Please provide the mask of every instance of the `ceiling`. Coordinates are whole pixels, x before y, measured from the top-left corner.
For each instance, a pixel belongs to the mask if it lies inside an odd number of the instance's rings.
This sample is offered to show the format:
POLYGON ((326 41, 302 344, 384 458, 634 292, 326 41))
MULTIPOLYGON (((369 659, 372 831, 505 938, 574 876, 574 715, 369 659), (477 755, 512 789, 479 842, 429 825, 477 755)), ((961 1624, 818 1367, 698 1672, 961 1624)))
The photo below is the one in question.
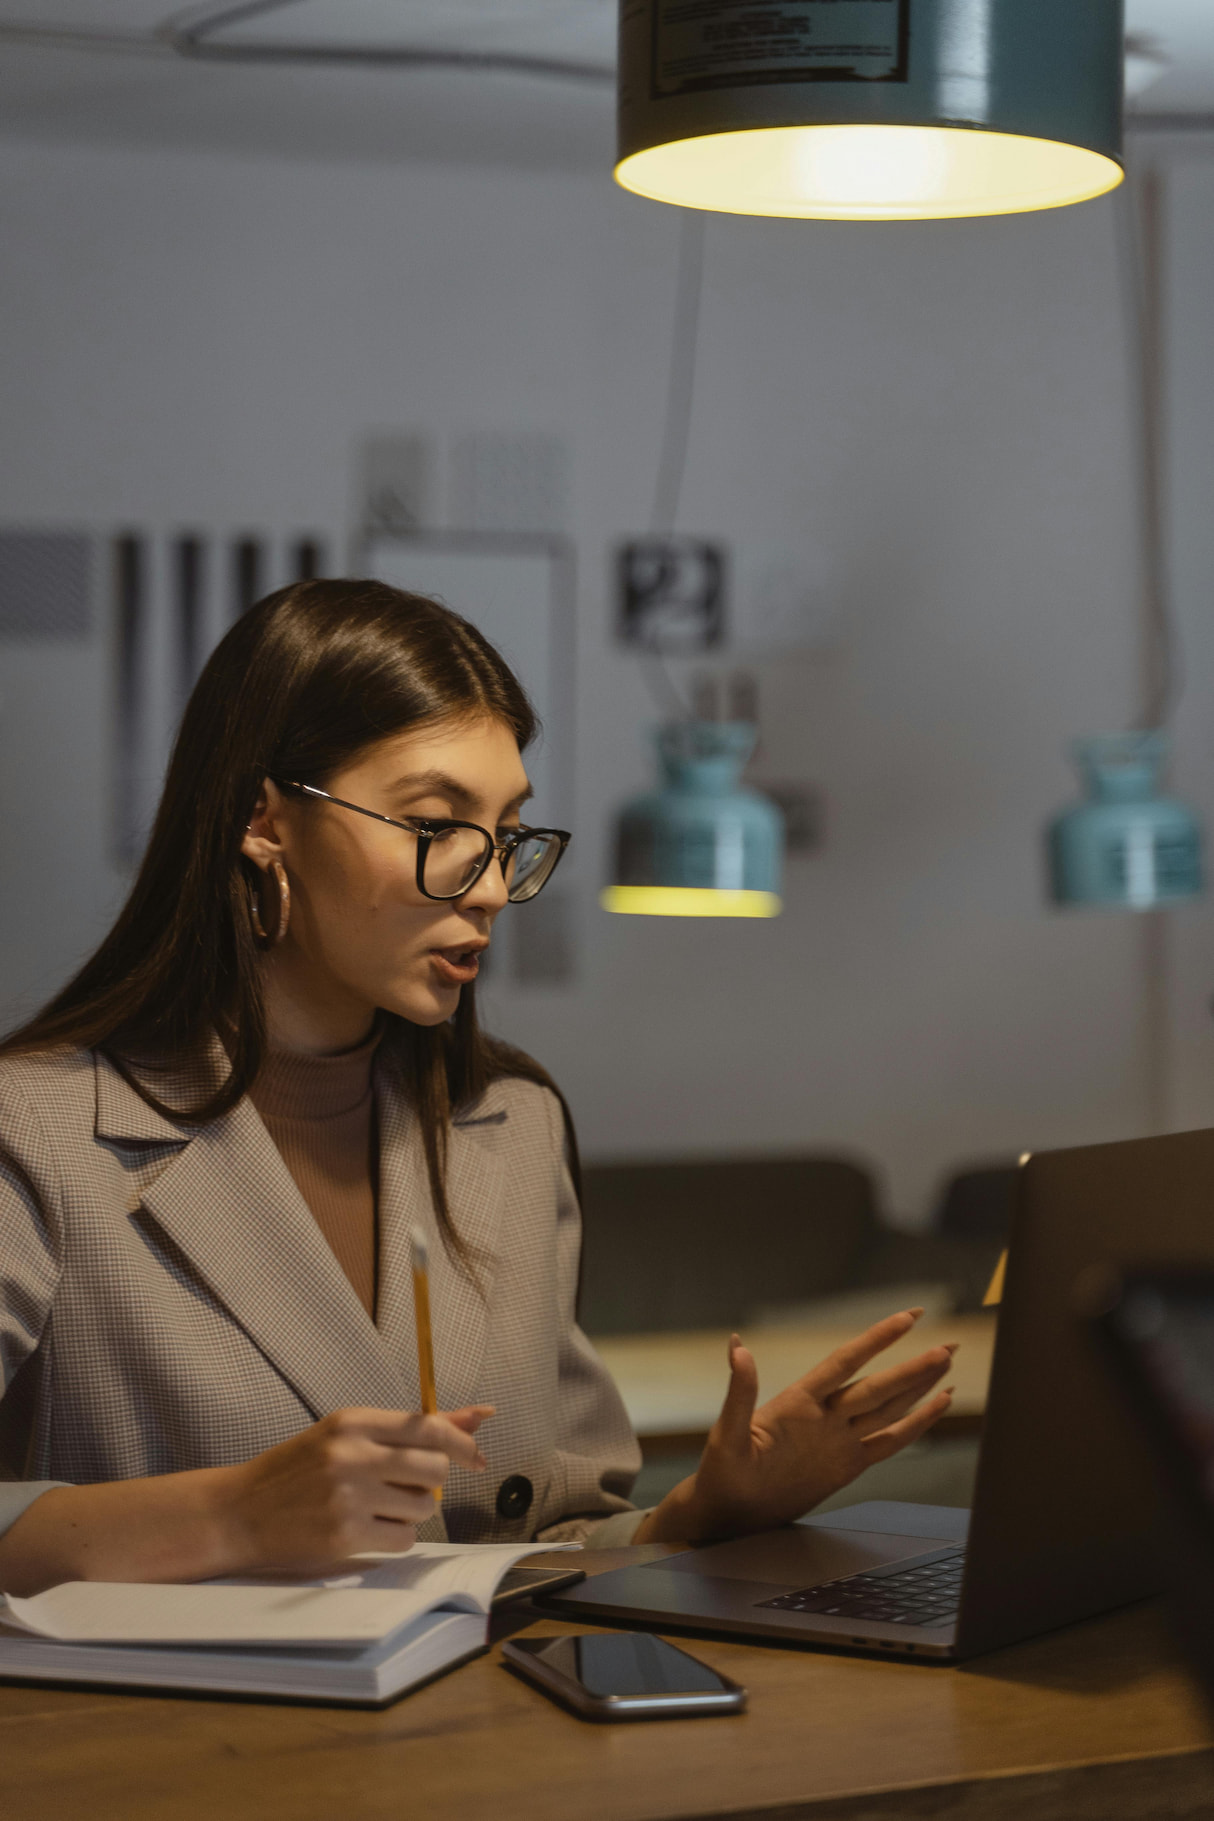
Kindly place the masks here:
MULTIPOLYGON (((220 0, 175 10, 160 0, 0 0, 0 133, 8 137, 189 147, 310 157, 455 160, 562 169, 605 169, 612 150, 616 0, 243 0, 220 0)), ((1125 0, 1133 51, 1131 116, 1180 124, 1214 120, 1214 0, 1125 0)))

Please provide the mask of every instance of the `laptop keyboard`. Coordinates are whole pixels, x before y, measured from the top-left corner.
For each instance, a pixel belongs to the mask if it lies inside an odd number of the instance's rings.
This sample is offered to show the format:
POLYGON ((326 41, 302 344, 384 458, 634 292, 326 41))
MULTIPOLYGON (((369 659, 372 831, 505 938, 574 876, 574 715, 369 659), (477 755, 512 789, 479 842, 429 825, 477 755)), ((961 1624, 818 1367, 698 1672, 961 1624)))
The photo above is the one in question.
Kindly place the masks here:
POLYGON ((959 1550, 934 1561, 891 1572, 857 1574, 836 1581, 785 1594, 760 1603, 760 1608, 809 1613, 903 1625, 947 1625, 957 1619, 965 1551, 959 1550))

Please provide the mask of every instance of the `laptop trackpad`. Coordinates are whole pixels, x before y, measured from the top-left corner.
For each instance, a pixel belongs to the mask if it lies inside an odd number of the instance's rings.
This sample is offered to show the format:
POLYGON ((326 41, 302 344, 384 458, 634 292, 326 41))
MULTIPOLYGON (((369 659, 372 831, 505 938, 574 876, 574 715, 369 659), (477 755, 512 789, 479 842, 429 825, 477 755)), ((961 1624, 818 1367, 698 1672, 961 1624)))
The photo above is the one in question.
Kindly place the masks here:
POLYGON ((644 1566, 641 1572, 648 1568, 790 1587, 806 1587, 923 1554, 932 1545, 922 1537, 820 1528, 799 1524, 681 1553, 644 1566))

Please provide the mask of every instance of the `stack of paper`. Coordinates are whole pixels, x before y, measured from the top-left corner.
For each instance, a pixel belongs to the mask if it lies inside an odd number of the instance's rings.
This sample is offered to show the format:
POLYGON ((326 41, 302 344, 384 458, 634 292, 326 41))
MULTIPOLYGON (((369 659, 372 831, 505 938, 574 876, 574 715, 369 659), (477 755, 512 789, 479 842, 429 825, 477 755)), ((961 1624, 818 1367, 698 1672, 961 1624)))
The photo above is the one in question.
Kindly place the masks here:
POLYGON ((362 1703, 380 1703, 485 1649, 491 1598, 502 1577, 519 1559, 554 1547, 420 1543, 403 1556, 357 1558, 347 1575, 312 1581, 249 1579, 182 1585, 69 1582, 27 1599, 8 1596, 0 1600, 0 1676, 145 1685, 362 1703))

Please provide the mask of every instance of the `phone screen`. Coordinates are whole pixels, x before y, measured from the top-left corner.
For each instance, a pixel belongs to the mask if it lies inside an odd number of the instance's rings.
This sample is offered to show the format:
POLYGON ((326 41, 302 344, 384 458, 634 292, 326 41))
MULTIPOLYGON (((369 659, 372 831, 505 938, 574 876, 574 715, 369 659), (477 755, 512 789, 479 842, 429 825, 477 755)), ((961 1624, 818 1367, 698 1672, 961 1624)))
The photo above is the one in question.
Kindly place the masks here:
POLYGON ((519 1640, 519 1646, 568 1679, 579 1684, 594 1698, 720 1693, 730 1686, 711 1668, 660 1639, 642 1633, 605 1635, 569 1636, 538 1640, 519 1640))

